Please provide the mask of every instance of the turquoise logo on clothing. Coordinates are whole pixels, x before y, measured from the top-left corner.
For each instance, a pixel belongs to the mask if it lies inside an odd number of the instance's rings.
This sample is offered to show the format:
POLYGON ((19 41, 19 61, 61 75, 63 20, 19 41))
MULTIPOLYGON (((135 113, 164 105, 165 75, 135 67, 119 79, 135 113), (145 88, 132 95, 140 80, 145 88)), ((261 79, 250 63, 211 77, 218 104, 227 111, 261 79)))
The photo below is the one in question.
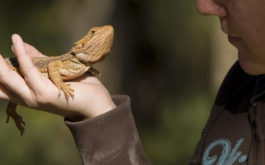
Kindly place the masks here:
POLYGON ((227 139, 219 139, 211 143, 206 149, 206 150, 203 155, 202 164, 205 165, 213 165, 215 162, 216 164, 217 165, 233 165, 234 162, 238 161, 238 163, 245 163, 246 165, 247 155, 242 155, 242 152, 238 150, 241 144, 243 143, 244 139, 242 138, 240 139, 239 139, 234 147, 231 152, 231 142, 227 139), (209 155, 213 148, 217 147, 218 146, 222 146, 223 148, 222 152, 219 159, 218 158, 216 155, 209 157, 209 155))

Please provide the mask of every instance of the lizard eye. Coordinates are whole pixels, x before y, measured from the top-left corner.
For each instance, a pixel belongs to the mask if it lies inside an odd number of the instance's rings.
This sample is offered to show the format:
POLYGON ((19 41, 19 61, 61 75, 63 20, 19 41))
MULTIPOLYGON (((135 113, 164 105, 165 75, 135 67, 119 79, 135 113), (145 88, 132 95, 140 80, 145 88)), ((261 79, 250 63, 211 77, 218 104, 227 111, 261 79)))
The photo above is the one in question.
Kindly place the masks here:
POLYGON ((96 32, 93 30, 90 32, 93 34, 96 32))

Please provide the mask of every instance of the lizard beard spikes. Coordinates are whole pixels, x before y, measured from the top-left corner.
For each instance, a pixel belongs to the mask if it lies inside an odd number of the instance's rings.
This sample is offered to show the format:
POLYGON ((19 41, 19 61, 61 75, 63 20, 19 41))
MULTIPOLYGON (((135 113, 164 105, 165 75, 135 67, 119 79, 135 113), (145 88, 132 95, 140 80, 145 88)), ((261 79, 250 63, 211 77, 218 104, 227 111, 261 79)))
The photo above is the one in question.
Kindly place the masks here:
POLYGON ((88 33, 87 38, 84 38, 77 42, 76 45, 71 51, 76 57, 79 60, 83 63, 88 64, 92 64, 100 61, 104 59, 104 58, 110 51, 113 41, 114 31, 112 26, 108 25, 107 26, 99 27, 95 27, 91 29, 88 33))

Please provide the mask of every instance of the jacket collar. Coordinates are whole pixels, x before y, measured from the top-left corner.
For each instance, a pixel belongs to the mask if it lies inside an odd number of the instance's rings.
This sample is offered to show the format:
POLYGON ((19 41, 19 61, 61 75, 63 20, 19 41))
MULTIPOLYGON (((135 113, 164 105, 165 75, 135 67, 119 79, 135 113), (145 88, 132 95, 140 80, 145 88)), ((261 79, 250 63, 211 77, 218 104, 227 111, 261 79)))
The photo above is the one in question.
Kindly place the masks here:
MULTIPOLYGON (((257 76, 248 75, 248 74, 243 71, 239 64, 239 62, 236 62, 229 71, 224 80, 220 88, 214 104, 222 107, 231 106, 239 106, 236 104, 241 102, 242 104, 242 99, 248 100, 248 104, 250 104, 249 100, 253 100, 251 98, 253 97, 254 91, 258 91, 259 90, 255 90, 256 86, 256 82, 257 76)), ((256 96, 259 96, 259 94, 255 93, 256 96)), ((265 95, 265 87, 263 91, 265 95)), ((254 97, 257 99, 260 97, 254 97)), ((264 77, 264 81, 265 82, 265 79, 264 77)), ((265 85, 265 84, 264 82, 264 87, 265 85)), ((262 89, 261 86, 260 89, 262 89)))

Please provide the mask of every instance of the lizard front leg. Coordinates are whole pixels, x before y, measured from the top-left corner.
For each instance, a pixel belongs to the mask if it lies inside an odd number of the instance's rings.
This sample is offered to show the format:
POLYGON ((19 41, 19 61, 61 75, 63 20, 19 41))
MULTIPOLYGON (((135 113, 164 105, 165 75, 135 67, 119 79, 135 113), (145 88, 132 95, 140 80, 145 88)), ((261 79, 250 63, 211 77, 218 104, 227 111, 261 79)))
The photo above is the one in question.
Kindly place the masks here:
POLYGON ((10 122, 9 121, 10 116, 15 122, 17 128, 20 130, 22 136, 24 132, 24 127, 25 123, 22 118, 21 116, 16 113, 16 108, 17 104, 10 102, 9 102, 7 106, 6 112, 7 114, 7 118, 6 123, 10 122))
POLYGON ((58 60, 51 62, 48 65, 48 73, 49 77, 56 86, 57 87, 59 91, 59 96, 61 92, 61 89, 64 93, 67 100, 68 98, 69 97, 74 98, 74 91, 70 86, 70 84, 64 83, 64 82, 61 76, 59 69, 65 67, 63 63, 61 61, 58 60))

